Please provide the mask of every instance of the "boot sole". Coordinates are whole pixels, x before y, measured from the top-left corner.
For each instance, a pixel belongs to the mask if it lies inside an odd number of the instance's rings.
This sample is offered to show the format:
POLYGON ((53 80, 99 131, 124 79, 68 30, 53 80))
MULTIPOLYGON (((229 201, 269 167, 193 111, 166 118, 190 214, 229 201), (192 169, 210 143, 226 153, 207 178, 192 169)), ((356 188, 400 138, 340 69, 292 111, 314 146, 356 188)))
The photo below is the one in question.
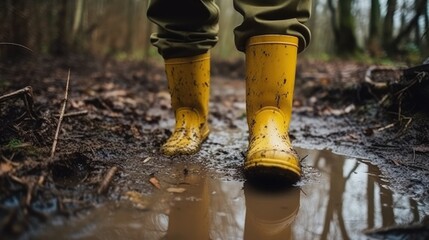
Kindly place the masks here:
POLYGON ((254 183, 276 187, 285 186, 289 186, 294 184, 300 180, 301 176, 301 172, 300 167, 298 167, 294 164, 290 164, 286 161, 282 160, 267 158, 260 158, 256 160, 246 161, 244 168, 244 173, 246 178, 249 182, 254 183))
POLYGON ((201 141, 197 149, 193 151, 184 151, 176 150, 176 151, 171 153, 168 151, 163 147, 161 147, 161 153, 167 156, 172 156, 187 155, 191 155, 196 153, 200 151, 202 145, 208 138, 210 131, 208 128, 203 134, 201 138, 201 141))

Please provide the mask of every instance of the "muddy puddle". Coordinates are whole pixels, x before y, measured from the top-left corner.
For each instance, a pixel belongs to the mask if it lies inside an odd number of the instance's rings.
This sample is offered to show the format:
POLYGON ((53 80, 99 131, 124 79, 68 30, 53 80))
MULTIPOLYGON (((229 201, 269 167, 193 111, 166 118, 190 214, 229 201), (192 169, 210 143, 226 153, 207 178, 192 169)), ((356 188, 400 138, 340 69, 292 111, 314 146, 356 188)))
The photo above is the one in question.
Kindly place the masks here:
POLYGON ((100 206, 90 212, 76 217, 66 222, 62 220, 53 221, 32 238, 37 239, 213 239, 367 239, 366 230, 421 222, 424 217, 429 214, 429 206, 389 190, 389 183, 385 180, 376 167, 364 161, 348 158, 325 151, 297 149, 301 156, 305 156, 305 176, 298 186, 284 191, 273 193, 261 192, 252 188, 241 181, 228 180, 195 164, 178 163, 169 171, 157 176, 160 188, 150 195, 146 195, 133 191, 126 192, 121 201, 100 206))

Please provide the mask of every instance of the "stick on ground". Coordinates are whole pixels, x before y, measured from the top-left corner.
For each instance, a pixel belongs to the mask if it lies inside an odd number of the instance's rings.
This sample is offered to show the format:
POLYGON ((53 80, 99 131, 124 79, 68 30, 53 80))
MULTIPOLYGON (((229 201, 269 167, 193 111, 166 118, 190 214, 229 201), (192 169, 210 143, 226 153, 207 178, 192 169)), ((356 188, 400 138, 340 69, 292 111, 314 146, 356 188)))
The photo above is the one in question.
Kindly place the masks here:
POLYGON ((118 168, 116 166, 112 166, 114 167, 111 167, 105 176, 99 187, 97 191, 98 194, 101 194, 106 192, 118 168))
POLYGON ((60 114, 56 131, 52 147, 50 156, 52 159, 55 153, 56 147, 58 141, 58 137, 61 126, 62 121, 64 117, 65 110, 68 98, 68 94, 70 79, 70 68, 68 72, 68 77, 67 79, 65 92, 63 102, 62 107, 60 111, 60 114))

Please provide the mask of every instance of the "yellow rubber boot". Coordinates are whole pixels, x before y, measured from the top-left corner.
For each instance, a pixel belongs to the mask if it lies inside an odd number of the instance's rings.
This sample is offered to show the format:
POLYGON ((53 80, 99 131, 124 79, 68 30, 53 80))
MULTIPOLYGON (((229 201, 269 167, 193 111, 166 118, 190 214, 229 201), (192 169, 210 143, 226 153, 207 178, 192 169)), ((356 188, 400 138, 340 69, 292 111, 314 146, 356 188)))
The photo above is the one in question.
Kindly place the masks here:
POLYGON ((292 111, 292 101, 294 88, 298 41, 297 37, 284 35, 262 35, 250 38, 246 50, 246 93, 247 119, 249 127, 249 145, 244 167, 244 172, 248 180, 265 181, 278 185, 297 183, 301 176, 301 170, 298 155, 292 147, 288 134, 288 130, 292 111))
POLYGON ((207 120, 208 114, 208 106, 210 91, 209 87, 210 81, 210 55, 208 53, 191 57, 169 59, 165 60, 165 68, 169 89, 171 96, 171 102, 172 108, 175 112, 175 118, 176 122, 174 132, 161 149, 163 153, 170 156, 184 154, 192 154, 197 152, 200 148, 203 141, 208 137, 209 129, 207 120))

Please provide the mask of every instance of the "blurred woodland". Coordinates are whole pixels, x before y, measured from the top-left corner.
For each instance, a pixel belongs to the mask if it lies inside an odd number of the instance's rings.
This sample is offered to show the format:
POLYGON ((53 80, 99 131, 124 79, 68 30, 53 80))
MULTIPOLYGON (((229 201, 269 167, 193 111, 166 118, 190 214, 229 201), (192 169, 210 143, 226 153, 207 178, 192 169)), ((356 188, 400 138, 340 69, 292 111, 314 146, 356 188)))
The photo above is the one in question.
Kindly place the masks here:
MULTIPOLYGON (((37 1, 21 0, 1 0, 0 8, 0 56, 3 60, 15 58, 28 54, 27 50, 6 43, 21 44, 31 49, 38 55, 48 55, 87 54, 99 57, 113 57, 119 59, 142 59, 157 57, 156 49, 150 45, 149 39, 150 33, 156 30, 156 26, 148 21, 145 14, 149 0, 41 0, 37 1)), ((367 58, 402 60, 410 62, 420 62, 429 55, 429 13, 427 0, 313 0, 312 17, 308 24, 312 31, 312 43, 305 53, 306 56, 321 59, 328 59, 332 57, 367 58)), ((240 56, 233 43, 233 28, 240 23, 241 17, 233 8, 231 0, 216 0, 221 10, 219 42, 212 53, 215 57, 228 58, 240 56)))

